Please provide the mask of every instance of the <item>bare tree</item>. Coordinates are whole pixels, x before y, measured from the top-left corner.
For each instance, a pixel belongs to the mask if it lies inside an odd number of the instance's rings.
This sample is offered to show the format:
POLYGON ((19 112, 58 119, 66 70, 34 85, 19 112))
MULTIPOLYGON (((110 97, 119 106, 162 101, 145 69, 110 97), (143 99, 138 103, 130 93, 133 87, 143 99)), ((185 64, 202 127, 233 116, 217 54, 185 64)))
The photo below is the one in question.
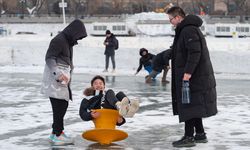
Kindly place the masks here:
POLYGON ((176 0, 177 6, 179 6, 179 1, 181 0, 176 0))
POLYGON ((146 11, 152 11, 153 9, 152 4, 151 6, 150 0, 145 0, 145 4, 144 2, 146 11))
MULTIPOLYGON (((198 13, 200 8, 204 8, 206 13, 210 14, 217 13, 235 15, 249 15, 250 13, 249 6, 250 0, 160 0, 157 1, 149 0, 93 0, 64 0, 68 2, 68 6, 67 8, 69 12, 68 14, 72 14, 76 16, 76 17, 82 14, 94 14, 99 13, 105 10, 105 13, 114 13, 118 14, 125 13, 138 13, 140 12, 156 10, 156 8, 162 8, 158 5, 168 1, 176 5, 180 6, 190 13, 198 13), (220 11, 214 12, 215 2, 220 2, 224 3, 225 7, 221 5, 223 8, 227 7, 228 11, 224 10, 224 9, 220 11)), ((11 14, 25 14, 29 13, 31 15, 37 15, 40 13, 56 13, 54 7, 58 7, 57 9, 60 11, 58 4, 61 0, 0 0, 0 13, 11 14)))
POLYGON ((46 0, 36 0, 36 10, 35 10, 37 14, 39 12, 43 5, 45 1, 46 0))
POLYGON ((14 0, 2 0, 1 7, 3 12, 4 9, 4 13, 7 14, 16 14, 17 10, 17 6, 19 2, 20 1, 14 0))
POLYGON ((30 15, 32 15, 37 14, 40 10, 45 0, 33 0, 33 2, 32 0, 33 6, 30 8, 26 6, 26 8, 30 15))
POLYGON ((245 8, 247 1, 245 0, 233 0, 236 6, 236 10, 238 14, 240 14, 245 11, 246 11, 246 6, 245 8))
POLYGON ((149 11, 150 7, 149 9, 150 3, 148 0, 138 0, 139 10, 141 12, 145 12, 149 11))
POLYGON ((195 3, 197 3, 193 0, 191 1, 192 3, 192 9, 193 7, 192 12, 194 15, 195 13, 195 3))
POLYGON ((98 13, 98 9, 103 6, 104 2, 105 1, 99 0, 89 0, 87 1, 88 7, 88 12, 91 16, 92 15, 96 13, 98 13))
POLYGON ((248 0, 246 3, 246 8, 245 6, 246 10, 246 13, 245 11, 246 16, 249 16, 250 14, 250 10, 249 5, 250 7, 250 2, 248 0))
POLYGON ((114 13, 119 14, 117 13, 122 13, 122 7, 123 1, 119 0, 112 0, 112 7, 114 10, 115 8, 114 13))
POLYGON ((240 22, 244 21, 243 20, 243 15, 245 15, 245 13, 247 10, 248 9, 246 3, 247 5, 247 1, 245 0, 234 0, 234 2, 236 6, 236 14, 240 15, 240 22))
POLYGON ((83 14, 81 13, 86 12, 87 5, 86 7, 87 1, 85 0, 74 0, 69 2, 72 2, 72 11, 74 14, 76 19, 77 17, 78 19, 79 14, 83 14))
POLYGON ((51 12, 50 11, 49 2, 48 1, 50 0, 45 0, 45 4, 47 9, 47 13, 50 17, 51 12))
POLYGON ((4 7, 5 7, 5 2, 4 4, 3 0, 0 0, 0 16, 6 12, 4 11, 6 11, 4 7))

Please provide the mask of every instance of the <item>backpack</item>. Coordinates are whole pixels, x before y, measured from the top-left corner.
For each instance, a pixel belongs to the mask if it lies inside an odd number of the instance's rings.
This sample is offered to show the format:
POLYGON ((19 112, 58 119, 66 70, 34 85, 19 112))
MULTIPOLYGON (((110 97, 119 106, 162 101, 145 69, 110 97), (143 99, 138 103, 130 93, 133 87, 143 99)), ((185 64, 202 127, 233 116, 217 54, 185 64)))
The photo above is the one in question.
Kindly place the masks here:
POLYGON ((116 38, 115 36, 114 38, 115 45, 115 49, 116 51, 119 47, 119 42, 116 38))

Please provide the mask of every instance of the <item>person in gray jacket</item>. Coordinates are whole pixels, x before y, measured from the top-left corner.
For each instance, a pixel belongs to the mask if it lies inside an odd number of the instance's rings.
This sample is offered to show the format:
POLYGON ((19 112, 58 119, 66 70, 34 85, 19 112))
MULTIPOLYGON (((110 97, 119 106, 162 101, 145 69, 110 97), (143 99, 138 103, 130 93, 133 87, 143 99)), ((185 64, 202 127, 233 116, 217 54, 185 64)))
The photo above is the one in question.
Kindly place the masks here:
POLYGON ((43 77, 41 92, 44 95, 49 98, 52 106, 53 116, 52 133, 49 138, 53 145, 57 145, 72 144, 74 141, 63 132, 64 128, 63 120, 67 110, 68 106, 68 101, 72 99, 72 95, 70 85, 71 77, 74 66, 73 65, 73 46, 77 44, 77 41, 82 39, 87 36, 86 30, 84 24, 79 20, 77 19, 72 22, 61 32, 55 37, 51 41, 48 49, 46 55, 45 60, 46 62, 43 77))

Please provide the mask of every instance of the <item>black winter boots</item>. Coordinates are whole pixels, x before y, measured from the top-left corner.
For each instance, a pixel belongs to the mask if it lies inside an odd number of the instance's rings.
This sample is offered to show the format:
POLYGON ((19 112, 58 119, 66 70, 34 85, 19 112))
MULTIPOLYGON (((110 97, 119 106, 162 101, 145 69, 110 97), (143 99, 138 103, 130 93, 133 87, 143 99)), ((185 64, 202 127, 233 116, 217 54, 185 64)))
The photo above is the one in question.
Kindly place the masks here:
POLYGON ((195 142, 198 143, 207 143, 208 141, 206 135, 206 133, 196 133, 195 137, 194 138, 195 142))
POLYGON ((174 142, 171 144, 175 147, 191 147, 196 145, 195 142, 194 137, 184 136, 179 140, 174 142))
POLYGON ((191 147, 196 145, 196 143, 207 143, 208 141, 206 135, 206 133, 196 133, 196 135, 194 137, 184 136, 179 140, 172 143, 173 146, 176 147, 191 147))

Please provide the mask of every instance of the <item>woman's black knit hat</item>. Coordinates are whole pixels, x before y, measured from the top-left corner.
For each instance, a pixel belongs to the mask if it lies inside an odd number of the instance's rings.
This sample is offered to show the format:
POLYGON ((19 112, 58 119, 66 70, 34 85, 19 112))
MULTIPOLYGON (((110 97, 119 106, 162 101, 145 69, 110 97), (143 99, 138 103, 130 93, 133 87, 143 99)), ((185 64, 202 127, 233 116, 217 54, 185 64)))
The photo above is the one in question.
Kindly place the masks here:
POLYGON ((110 30, 106 30, 106 35, 109 34, 111 34, 111 31, 110 30))

